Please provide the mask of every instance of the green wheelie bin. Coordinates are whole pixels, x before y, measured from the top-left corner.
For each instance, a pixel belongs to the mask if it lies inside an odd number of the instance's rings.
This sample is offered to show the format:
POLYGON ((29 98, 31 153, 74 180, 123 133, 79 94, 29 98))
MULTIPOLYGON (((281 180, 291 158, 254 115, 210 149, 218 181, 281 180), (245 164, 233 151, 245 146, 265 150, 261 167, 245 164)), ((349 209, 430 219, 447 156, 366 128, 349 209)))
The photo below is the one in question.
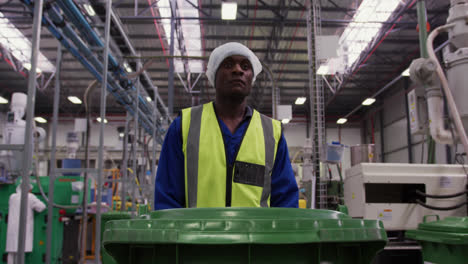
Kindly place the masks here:
POLYGON ((378 251, 384 248, 388 240, 382 222, 375 220, 353 219, 347 215, 336 211, 289 208, 199 208, 197 209, 172 209, 152 212, 150 219, 121 220, 108 222, 105 226, 103 241, 104 251, 113 257, 117 264, 144 263, 263 263, 334 263, 339 264, 370 263, 378 251))

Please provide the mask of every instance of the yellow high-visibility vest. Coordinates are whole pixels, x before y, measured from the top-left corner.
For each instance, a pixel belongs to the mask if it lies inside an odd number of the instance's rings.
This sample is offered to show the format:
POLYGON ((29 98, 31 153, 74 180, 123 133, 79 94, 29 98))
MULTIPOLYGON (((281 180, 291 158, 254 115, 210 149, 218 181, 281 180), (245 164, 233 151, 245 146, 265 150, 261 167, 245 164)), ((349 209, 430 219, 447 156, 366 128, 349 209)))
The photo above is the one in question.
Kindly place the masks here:
POLYGON ((215 113, 213 102, 182 110, 182 131, 185 174, 185 187, 186 207, 260 207, 269 207, 270 203, 271 183, 271 175, 278 145, 281 135, 281 123, 254 110, 249 124, 238 151, 234 164, 230 165, 227 162, 222 132, 215 113))

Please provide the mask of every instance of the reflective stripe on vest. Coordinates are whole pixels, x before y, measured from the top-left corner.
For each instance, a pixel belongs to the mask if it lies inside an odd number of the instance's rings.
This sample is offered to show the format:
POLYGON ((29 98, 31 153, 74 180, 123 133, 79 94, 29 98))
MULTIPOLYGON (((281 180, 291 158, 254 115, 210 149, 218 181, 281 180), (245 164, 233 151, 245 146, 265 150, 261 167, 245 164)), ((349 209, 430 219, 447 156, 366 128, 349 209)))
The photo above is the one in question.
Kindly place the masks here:
POLYGON ((279 121, 271 119, 254 111, 238 152, 232 170, 228 172, 224 143, 220 127, 214 110, 213 103, 206 104, 182 110, 182 128, 185 175, 185 185, 186 207, 225 207, 226 205, 235 207, 268 207, 271 190, 271 177, 278 144, 281 134, 281 125, 279 121), (226 195, 230 192, 231 204, 226 204, 226 195), (225 189, 231 184, 230 190, 225 189), (226 184, 228 180, 230 184, 226 184))

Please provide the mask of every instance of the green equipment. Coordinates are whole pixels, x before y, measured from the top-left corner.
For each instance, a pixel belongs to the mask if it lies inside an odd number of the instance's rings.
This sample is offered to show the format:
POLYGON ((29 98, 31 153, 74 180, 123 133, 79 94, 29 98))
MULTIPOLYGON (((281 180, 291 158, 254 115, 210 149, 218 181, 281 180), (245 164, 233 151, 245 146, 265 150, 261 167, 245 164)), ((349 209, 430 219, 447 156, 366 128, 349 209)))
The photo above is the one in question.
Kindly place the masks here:
POLYGON ((386 233, 381 222, 377 220, 354 219, 342 213, 334 211, 287 208, 201 208, 197 209, 175 209, 152 212, 150 219, 141 219, 109 221, 105 226, 103 241, 104 250, 111 255, 118 264, 129 263, 273 263, 370 263, 378 251, 384 248, 387 242, 386 233))
POLYGON ((441 221, 438 215, 434 215, 438 220, 427 223, 426 219, 431 216, 425 216, 422 223, 420 223, 417 230, 408 230, 405 235, 406 237, 417 241, 422 246, 422 250, 424 261, 435 263, 441 263, 462 264, 467 263, 468 255, 468 217, 447 217, 441 221))
MULTIPOLYGON (((53 221, 52 244, 52 250, 51 259, 53 264, 62 262, 63 230, 66 217, 74 214, 77 209, 66 209, 54 208, 52 217, 47 217, 47 209, 40 213, 34 213, 34 227, 33 252, 25 254, 25 263, 45 263, 47 230, 47 222, 49 218, 53 221)), ((56 178, 54 190, 54 203, 67 206, 81 204, 83 197, 80 187, 83 183, 83 178, 74 176, 61 176, 56 178)), ((0 251, 3 254, 0 259, 0 264, 7 264, 7 253, 5 252, 7 227, 8 223, 9 197, 16 192, 16 184, 2 184, 0 187, 0 251)), ((31 183, 33 187, 32 193, 39 199, 47 205, 46 201, 42 196, 36 181, 31 178, 31 183)), ((45 195, 48 195, 49 177, 39 177, 40 183, 45 195)))

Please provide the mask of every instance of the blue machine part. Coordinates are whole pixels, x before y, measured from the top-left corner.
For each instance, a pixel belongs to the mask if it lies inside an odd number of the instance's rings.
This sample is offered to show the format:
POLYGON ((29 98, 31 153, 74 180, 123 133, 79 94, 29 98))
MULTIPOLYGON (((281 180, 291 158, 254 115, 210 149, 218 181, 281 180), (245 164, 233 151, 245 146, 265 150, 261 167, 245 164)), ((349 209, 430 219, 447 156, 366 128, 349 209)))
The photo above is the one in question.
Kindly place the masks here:
MULTIPOLYGON (((70 169, 81 168, 81 160, 77 159, 63 159, 62 162, 62 168, 66 169, 70 169)), ((65 173, 64 176, 80 176, 80 173, 65 173)))

